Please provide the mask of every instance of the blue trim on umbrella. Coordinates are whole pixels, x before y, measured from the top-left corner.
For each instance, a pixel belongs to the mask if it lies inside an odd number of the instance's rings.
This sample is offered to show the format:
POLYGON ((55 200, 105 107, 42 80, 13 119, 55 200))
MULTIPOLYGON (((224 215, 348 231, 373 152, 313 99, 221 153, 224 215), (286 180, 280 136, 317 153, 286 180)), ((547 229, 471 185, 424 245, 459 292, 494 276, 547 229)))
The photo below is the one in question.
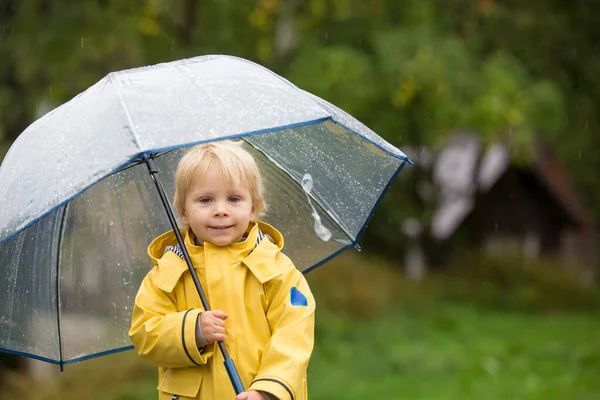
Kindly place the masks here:
POLYGON ((117 353, 134 349, 134 345, 129 345, 131 346, 127 346, 102 352, 96 353, 89 355, 73 359, 66 361, 63 362, 65 365, 79 362, 99 357, 113 354, 117 353))
POLYGON ((12 355, 26 357, 34 359, 56 365, 61 366, 61 372, 64 365, 72 364, 83 361, 103 356, 117 353, 134 349, 133 345, 123 347, 89 355, 65 361, 54 360, 49 358, 44 357, 29 353, 0 348, 0 352, 12 355))
POLYGON ((211 142, 217 142, 227 140, 237 139, 247 137, 284 130, 319 124, 331 119, 331 117, 324 117, 313 120, 291 124, 278 127, 268 128, 243 133, 220 137, 217 139, 214 138, 202 140, 194 142, 187 142, 184 144, 153 149, 150 151, 139 153, 134 159, 151 156, 157 153, 175 150, 211 142))
POLYGON ((85 191, 99 182, 119 172, 124 169, 136 165, 135 160, 142 160, 158 153, 189 147, 203 143, 234 139, 257 135, 271 132, 318 124, 330 120, 336 124, 351 132, 377 147, 389 155, 397 159, 407 162, 411 165, 415 164, 405 156, 404 157, 394 154, 369 138, 357 132, 329 116, 309 121, 253 131, 228 136, 217 139, 209 139, 196 142, 190 142, 180 145, 155 149, 150 152, 141 152, 136 154, 115 169, 99 179, 91 183, 72 196, 57 205, 26 225, 22 228, 0 241, 0 245, 8 241, 18 234, 72 200, 80 195, 85 191))
POLYGON ((355 242, 353 240, 352 242, 346 245, 329 256, 311 267, 306 269, 302 272, 305 275, 334 258, 347 249, 354 246, 355 242))
POLYGON ((59 365, 62 363, 59 361, 40 356, 35 355, 29 353, 16 351, 3 348, 0 348, 0 352, 12 355, 21 356, 30 358, 45 362, 51 363, 52 364, 59 365))
MULTIPOLYGON (((401 171, 405 165, 410 161, 408 159, 403 162, 400 165, 382 192, 379 198, 370 213, 362 227, 356 236, 357 238, 361 236, 373 215, 376 210, 380 204, 383 198, 391 186, 391 185, 397 176, 401 171)), ((316 264, 309 268, 305 269, 302 273, 305 275, 315 269, 331 260, 347 249, 351 247, 356 247, 360 252, 360 248, 356 240, 354 240, 350 243, 332 254, 328 257, 316 264)))
POLYGON ((381 193, 379 198, 373 207, 363 226, 357 234, 356 236, 357 238, 361 236, 363 232, 366 228, 374 214, 375 211, 378 207, 397 176, 401 171, 404 167, 408 161, 408 160, 400 164, 400 165, 384 189, 381 193))
POLYGON ((209 139, 196 142, 190 142, 177 146, 167 147, 154 150, 150 152, 141 152, 134 155, 127 161, 109 173, 97 180, 91 183, 72 196, 57 205, 26 225, 22 228, 0 241, 0 245, 8 241, 18 234, 37 222, 68 203, 99 182, 119 172, 124 169, 135 165, 134 161, 138 160, 142 160, 157 153, 188 147, 204 143, 246 137, 276 131, 317 124, 331 119, 331 117, 324 117, 318 119, 304 122, 265 129, 238 134, 220 138, 218 140, 214 139, 209 139))

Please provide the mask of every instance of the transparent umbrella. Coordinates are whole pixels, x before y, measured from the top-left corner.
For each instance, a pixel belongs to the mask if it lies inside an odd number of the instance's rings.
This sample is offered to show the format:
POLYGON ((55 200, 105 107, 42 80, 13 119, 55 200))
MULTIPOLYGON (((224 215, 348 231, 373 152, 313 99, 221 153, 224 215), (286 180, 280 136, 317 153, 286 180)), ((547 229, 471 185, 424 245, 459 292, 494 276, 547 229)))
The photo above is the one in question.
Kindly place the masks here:
MULTIPOLYGON (((111 73, 90 88, 33 123, 15 140, 0 168, 0 350, 62 365, 132 348, 128 334, 133 301, 140 282, 151 266, 146 255, 147 244, 156 236, 177 226, 168 199, 172 198, 175 167, 186 147, 209 141, 239 138, 257 159, 265 181, 269 210, 264 219, 281 230, 286 240, 285 252, 305 274, 356 243, 358 238, 391 182, 409 160, 405 155, 348 114, 259 65, 243 59, 227 56, 206 56, 111 73)), ((198 283, 199 295, 206 301, 198 283)))

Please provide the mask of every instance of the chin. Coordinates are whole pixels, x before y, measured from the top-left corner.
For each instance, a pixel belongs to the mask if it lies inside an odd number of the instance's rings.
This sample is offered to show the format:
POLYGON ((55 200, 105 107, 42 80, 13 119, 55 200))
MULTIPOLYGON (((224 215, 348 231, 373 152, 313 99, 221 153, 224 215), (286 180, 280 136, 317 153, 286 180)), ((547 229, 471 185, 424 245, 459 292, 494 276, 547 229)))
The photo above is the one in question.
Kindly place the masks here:
POLYGON ((228 240, 219 240, 215 241, 209 240, 207 241, 216 246, 223 247, 227 246, 233 243, 234 243, 234 241, 228 240))
POLYGON ((211 243, 215 246, 220 247, 225 247, 231 244, 233 242, 219 242, 217 243, 211 243))

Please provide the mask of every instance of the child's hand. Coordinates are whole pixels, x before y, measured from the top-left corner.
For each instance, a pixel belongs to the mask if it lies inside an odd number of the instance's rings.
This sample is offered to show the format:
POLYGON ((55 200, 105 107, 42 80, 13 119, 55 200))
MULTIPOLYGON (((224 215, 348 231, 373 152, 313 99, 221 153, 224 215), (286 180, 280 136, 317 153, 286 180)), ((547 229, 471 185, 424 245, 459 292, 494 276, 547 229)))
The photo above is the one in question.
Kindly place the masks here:
POLYGON ((266 400, 266 399, 260 392, 256 391, 246 391, 248 392, 243 392, 236 396, 235 400, 266 400))
POLYGON ((228 318, 227 314, 220 310, 215 310, 211 311, 205 311, 200 314, 199 322, 204 338, 208 343, 212 343, 216 341, 223 341, 226 339, 224 326, 225 324, 224 320, 228 318))

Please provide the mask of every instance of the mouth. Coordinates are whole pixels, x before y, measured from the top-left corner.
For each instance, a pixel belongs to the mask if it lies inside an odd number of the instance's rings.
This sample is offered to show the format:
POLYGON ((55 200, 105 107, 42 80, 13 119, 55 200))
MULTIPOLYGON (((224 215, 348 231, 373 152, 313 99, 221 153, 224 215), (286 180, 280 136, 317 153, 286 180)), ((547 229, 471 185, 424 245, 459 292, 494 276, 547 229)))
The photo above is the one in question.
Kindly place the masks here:
POLYGON ((230 228, 234 226, 232 225, 221 225, 217 226, 209 226, 210 229, 219 230, 225 230, 230 228))

